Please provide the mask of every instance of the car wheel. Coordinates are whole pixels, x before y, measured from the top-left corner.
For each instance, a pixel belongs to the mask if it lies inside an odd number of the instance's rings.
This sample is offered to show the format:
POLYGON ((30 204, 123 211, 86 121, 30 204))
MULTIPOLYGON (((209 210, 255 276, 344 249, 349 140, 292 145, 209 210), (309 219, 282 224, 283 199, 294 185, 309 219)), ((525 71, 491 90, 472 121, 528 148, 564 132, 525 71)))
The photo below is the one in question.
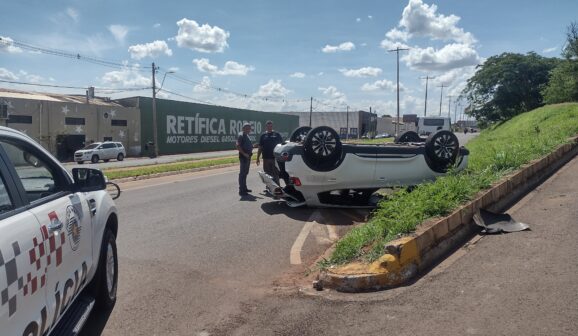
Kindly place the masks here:
POLYGON ((124 159, 124 155, 121 153, 120 152, 117 156, 117 160, 119 161, 123 161, 124 159))
POLYGON ((91 159, 91 162, 94 163, 98 163, 99 159, 98 155, 93 155, 91 159))
POLYGON ((454 164, 459 150, 459 142, 455 134, 446 130, 440 130, 430 135, 426 141, 425 148, 427 157, 438 172, 446 172, 449 167, 454 164))
POLYGON ((403 143, 418 142, 422 142, 422 140, 418 134, 414 131, 406 131, 396 138, 394 142, 397 143, 403 143))
POLYGON ((304 141, 307 135, 312 128, 308 126, 301 126, 303 127, 299 127, 293 131, 289 139, 290 142, 300 142, 304 141))
POLYGON ((319 171, 329 171, 337 167, 341 154, 342 144, 336 131, 329 127, 325 126, 321 126, 313 129, 308 133, 304 143, 304 159, 307 165, 314 170, 319 171))
POLYGON ((92 283, 91 284, 94 292, 97 305, 101 308, 106 309, 110 309, 114 306, 117 297, 118 277, 118 258, 117 253, 116 238, 111 230, 107 228, 104 234, 102 243, 100 256, 98 264, 98 268, 92 283))

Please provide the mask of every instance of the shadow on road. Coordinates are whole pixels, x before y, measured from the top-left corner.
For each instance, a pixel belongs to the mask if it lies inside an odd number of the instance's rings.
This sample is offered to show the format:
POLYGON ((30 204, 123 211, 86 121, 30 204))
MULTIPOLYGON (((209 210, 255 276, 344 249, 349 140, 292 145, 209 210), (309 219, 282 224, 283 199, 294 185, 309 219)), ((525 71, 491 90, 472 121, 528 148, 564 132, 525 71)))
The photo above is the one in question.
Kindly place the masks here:
POLYGON ((92 311, 81 332, 78 336, 100 336, 102 333, 114 308, 113 306, 111 309, 105 309, 107 310, 96 308, 92 311))

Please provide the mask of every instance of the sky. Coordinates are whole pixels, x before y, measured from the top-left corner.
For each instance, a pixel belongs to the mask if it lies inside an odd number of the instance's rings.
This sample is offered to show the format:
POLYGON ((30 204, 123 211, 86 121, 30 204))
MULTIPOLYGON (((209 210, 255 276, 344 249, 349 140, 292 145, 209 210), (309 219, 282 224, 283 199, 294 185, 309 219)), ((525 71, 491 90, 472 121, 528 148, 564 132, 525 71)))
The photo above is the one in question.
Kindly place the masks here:
POLYGON ((96 95, 114 98, 152 95, 152 62, 156 67, 157 97, 271 112, 371 110, 379 115, 397 115, 397 52, 389 51, 396 48, 409 49, 399 51, 399 96, 400 114, 439 115, 465 108, 466 102, 454 102, 468 80, 487 58, 506 52, 521 53, 535 52, 546 57, 560 57, 568 25, 578 19, 578 0, 533 1, 523 0, 360 0, 353 1, 304 0, 202 0, 188 1, 100 0, 96 1, 74 0, 0 0, 0 88, 75 94, 84 94, 88 86, 96 87, 96 95), (428 98, 425 112, 426 75, 428 98))

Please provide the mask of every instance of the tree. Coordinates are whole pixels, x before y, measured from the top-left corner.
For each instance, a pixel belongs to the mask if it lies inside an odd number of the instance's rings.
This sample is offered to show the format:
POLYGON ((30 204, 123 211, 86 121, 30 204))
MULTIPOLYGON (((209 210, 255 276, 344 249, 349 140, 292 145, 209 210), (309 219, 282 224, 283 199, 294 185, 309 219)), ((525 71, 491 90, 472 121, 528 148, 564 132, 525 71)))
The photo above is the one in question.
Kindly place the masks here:
POLYGON ((488 58, 486 62, 478 66, 475 75, 468 80, 466 87, 462 93, 468 101, 470 106, 468 114, 476 118, 479 122, 488 123, 507 120, 518 114, 531 110, 543 105, 542 90, 548 82, 550 71, 558 64, 559 60, 540 56, 533 52, 526 54, 505 53, 488 58))
POLYGON ((551 72, 549 82, 542 92, 545 102, 549 104, 574 101, 578 101, 578 23, 572 22, 567 30, 567 40, 562 52, 562 55, 565 59, 551 72))

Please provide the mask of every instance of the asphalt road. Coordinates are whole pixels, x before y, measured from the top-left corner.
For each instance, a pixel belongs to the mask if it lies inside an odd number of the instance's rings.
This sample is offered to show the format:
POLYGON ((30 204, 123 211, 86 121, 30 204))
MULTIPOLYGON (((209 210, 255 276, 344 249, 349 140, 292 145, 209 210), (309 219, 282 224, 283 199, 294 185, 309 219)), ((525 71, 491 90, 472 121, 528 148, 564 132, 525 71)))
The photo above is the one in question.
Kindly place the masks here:
MULTIPOLYGON (((120 282, 118 303, 110 315, 92 316, 84 335, 286 335, 577 335, 578 331, 578 248, 578 209, 575 205, 578 198, 578 162, 577 158, 508 211, 514 218, 530 225, 531 231, 499 235, 477 236, 430 272, 406 287, 374 293, 346 294, 329 291, 316 292, 310 288, 310 280, 304 272, 332 241, 352 226, 354 214, 337 210, 318 212, 308 209, 289 209, 261 196, 240 200, 236 193, 236 169, 224 169, 123 185, 124 193, 118 201, 121 223, 118 240, 120 259, 120 282)), ((260 190, 253 165, 249 186, 260 190)))
POLYGON ((110 315, 93 316, 86 329, 85 335, 138 335, 197 335, 243 311, 243 302, 260 297, 274 288, 294 287, 294 279, 302 279, 308 268, 333 242, 356 222, 361 222, 368 215, 368 210, 342 210, 324 211, 312 209, 293 209, 259 193, 264 187, 258 178, 253 164, 248 184, 254 196, 240 198, 237 191, 237 167, 120 184, 123 191, 117 202, 120 215, 119 235, 117 239, 120 275, 117 305, 110 315))

